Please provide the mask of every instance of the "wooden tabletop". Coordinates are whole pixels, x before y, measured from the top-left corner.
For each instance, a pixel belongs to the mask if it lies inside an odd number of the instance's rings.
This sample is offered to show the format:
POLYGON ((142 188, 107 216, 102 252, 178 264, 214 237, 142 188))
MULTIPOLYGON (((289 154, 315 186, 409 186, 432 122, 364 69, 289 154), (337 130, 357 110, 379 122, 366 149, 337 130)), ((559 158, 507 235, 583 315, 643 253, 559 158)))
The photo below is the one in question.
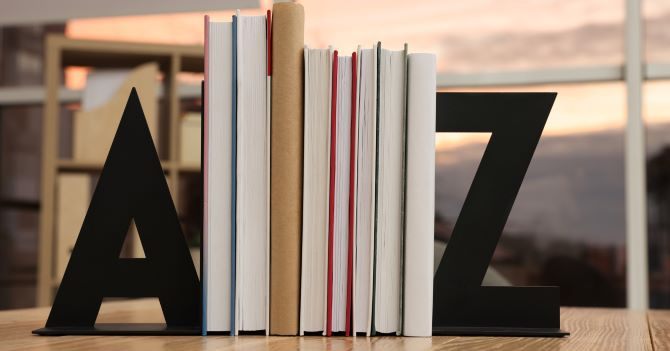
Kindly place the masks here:
MULTIPOLYGON (((251 336, 230 337, 226 336, 165 336, 161 337, 145 336, 71 336, 49 337, 32 335, 31 331, 43 326, 49 311, 48 307, 31 309, 0 311, 0 350, 23 350, 38 349, 61 350, 216 350, 293 350, 297 349, 316 350, 322 349, 335 350, 347 350, 354 349, 387 351, 400 350, 461 350, 465 349, 486 350, 626 350, 670 350, 670 311, 657 311, 641 312, 622 309, 574 308, 562 308, 561 313, 561 328, 571 333, 570 337, 559 338, 483 337, 440 337, 424 338, 378 337, 369 338, 363 337, 273 337, 251 336)), ((97 322, 144 322, 148 323, 163 322, 159 306, 156 300, 136 300, 104 303, 97 322)))

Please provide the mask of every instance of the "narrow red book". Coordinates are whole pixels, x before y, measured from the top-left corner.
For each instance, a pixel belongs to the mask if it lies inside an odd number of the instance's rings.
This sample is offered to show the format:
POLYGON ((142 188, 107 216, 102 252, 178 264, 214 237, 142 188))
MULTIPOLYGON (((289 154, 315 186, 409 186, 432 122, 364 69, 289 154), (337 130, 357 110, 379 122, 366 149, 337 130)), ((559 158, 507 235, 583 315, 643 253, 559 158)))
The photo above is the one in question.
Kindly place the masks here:
POLYGON ((337 127, 336 123, 337 89, 338 61, 338 52, 336 49, 333 54, 332 74, 331 105, 331 118, 330 161, 329 202, 328 243, 327 302, 326 327, 326 336, 332 336, 332 313, 333 291, 333 254, 334 224, 335 196, 336 172, 336 153, 337 127))

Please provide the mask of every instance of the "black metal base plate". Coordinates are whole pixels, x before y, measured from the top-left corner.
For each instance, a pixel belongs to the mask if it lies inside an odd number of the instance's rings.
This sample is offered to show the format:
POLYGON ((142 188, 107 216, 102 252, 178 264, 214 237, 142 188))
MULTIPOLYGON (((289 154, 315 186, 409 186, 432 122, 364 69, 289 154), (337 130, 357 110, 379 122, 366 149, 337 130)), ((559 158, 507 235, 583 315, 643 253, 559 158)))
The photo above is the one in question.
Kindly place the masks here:
MULTIPOLYGON (((49 336, 78 335, 113 335, 132 336, 136 335, 151 336, 186 335, 201 335, 201 329, 198 327, 169 327, 164 324, 142 323, 99 323, 92 327, 47 327, 34 330, 34 334, 49 336)), ((433 327, 433 336, 505 336, 528 337, 562 337, 567 336, 571 333, 559 329, 547 328, 514 328, 492 327, 433 327)))
POLYGON ((519 328, 497 327, 433 327, 433 336, 499 336, 522 337, 564 337, 569 335, 570 333, 560 329, 550 328, 519 328))
POLYGON ((119 335, 130 336, 134 335, 153 336, 182 335, 201 335, 201 327, 175 327, 164 324, 156 323, 99 323, 92 327, 45 327, 33 331, 34 334, 49 336, 78 335, 119 335))

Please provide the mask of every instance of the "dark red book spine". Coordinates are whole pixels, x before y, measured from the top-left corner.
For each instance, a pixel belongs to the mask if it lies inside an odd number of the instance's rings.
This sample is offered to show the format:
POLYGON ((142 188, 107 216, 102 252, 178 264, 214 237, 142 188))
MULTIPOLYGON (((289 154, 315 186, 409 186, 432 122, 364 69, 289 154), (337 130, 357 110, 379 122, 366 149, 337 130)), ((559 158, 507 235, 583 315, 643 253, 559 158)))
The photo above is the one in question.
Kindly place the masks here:
POLYGON ((267 54, 267 76, 272 76, 272 29, 271 10, 267 10, 266 17, 266 36, 267 42, 266 46, 267 54))
MULTIPOLYGON (((210 268, 205 265, 206 260, 210 257, 205 253, 209 245, 208 230, 209 224, 208 209, 209 205, 208 192, 208 174, 209 170, 208 163, 208 139, 209 117, 209 110, 207 104, 209 100, 208 94, 209 90, 209 50, 210 46, 209 37, 209 27, 210 17, 205 14, 204 29, 205 38, 204 41, 204 74, 202 86, 202 124, 201 138, 202 142, 201 151, 201 159, 203 182, 203 228, 201 244, 201 257, 200 264, 201 272, 203 272, 201 289, 202 293, 202 302, 201 306, 206 303, 207 291, 207 280, 204 272, 210 268)), ((202 336, 207 335, 207 323, 206 305, 204 310, 202 310, 202 336)))
POLYGON ((338 75, 338 53, 336 49, 333 54, 332 73, 331 111, 331 129, 330 152, 330 171, 329 194, 329 214, 328 237, 328 266, 327 289, 327 315, 326 330, 327 336, 332 336, 332 311, 333 289, 333 256, 334 222, 335 191, 336 147, 336 139, 337 135, 336 130, 337 77, 338 75))
POLYGON ((350 144, 350 169, 349 180, 348 235, 348 250, 347 273, 347 286, 346 309, 345 335, 350 337, 351 331, 352 304, 353 286, 353 264, 355 231, 355 200, 356 160, 356 125, 357 121, 356 114, 357 110, 356 106, 357 90, 357 55, 354 51, 352 54, 352 84, 351 107, 350 144))

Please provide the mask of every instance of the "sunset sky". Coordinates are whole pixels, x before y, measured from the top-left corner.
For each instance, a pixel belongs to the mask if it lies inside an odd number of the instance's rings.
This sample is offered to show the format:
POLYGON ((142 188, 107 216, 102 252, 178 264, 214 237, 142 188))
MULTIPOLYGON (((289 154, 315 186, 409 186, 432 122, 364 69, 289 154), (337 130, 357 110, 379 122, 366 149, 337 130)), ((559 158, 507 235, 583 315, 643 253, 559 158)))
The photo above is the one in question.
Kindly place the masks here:
MULTIPOLYGON (((462 73, 528 69, 622 64, 623 60, 623 38, 624 4, 622 0, 480 0, 458 1, 429 0, 417 1, 395 0, 342 0, 336 1, 302 0, 305 10, 305 43, 313 47, 333 46, 342 52, 353 51, 358 45, 369 46, 379 40, 387 48, 400 48, 404 42, 409 43, 410 52, 435 52, 438 56, 438 71, 462 73)), ((617 82, 608 83, 474 89, 454 89, 460 91, 555 91, 559 93, 545 130, 545 135, 561 135, 623 128, 625 121, 625 84, 617 82)), ((184 44, 203 44, 203 13, 174 14, 73 20, 68 22, 66 32, 68 36, 82 38, 184 44)), ((647 22, 647 56, 652 60, 670 61, 670 0, 645 0, 643 9, 647 22)), ((645 84, 645 115, 648 123, 670 122, 670 82, 660 81, 645 84)), ((438 137, 438 147, 448 147, 472 141, 482 141, 483 136, 452 135, 438 137)), ((81 87, 86 77, 82 70, 68 74, 68 86, 81 87)), ((272 6, 270 0, 262 0, 260 9, 244 9, 242 14, 259 15, 272 6)), ((208 13, 215 19, 229 19, 233 11, 208 13)))

